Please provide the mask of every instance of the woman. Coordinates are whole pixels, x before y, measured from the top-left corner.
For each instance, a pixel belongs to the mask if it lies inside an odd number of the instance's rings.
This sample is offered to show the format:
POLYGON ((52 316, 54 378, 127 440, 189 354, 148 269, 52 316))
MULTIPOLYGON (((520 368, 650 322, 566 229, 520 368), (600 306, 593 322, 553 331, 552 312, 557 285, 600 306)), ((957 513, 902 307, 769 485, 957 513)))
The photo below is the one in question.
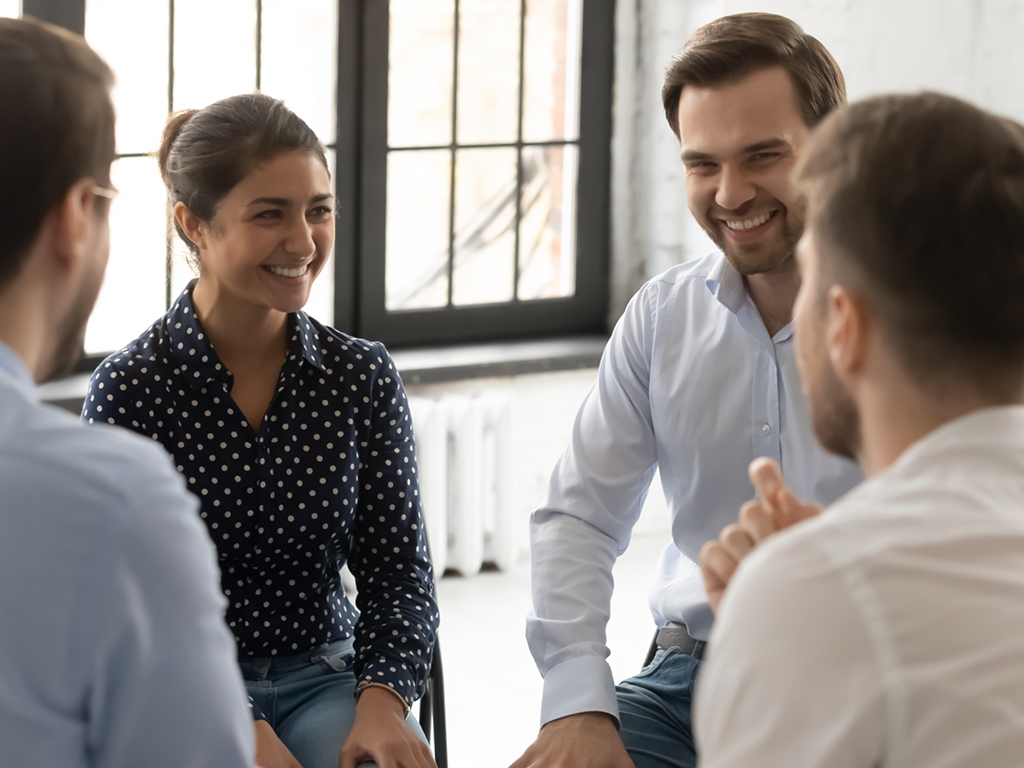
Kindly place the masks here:
POLYGON ((161 442, 200 501, 201 515, 218 550, 227 612, 254 713, 258 763, 265 767, 333 768, 367 762, 422 768, 435 765, 408 708, 424 689, 438 620, 431 569, 419 501, 411 422, 401 381, 383 345, 333 331, 300 311, 334 244, 334 202, 324 149, 309 127, 278 100, 250 93, 169 117, 158 159, 170 195, 177 232, 188 247, 199 275, 159 320, 132 343, 103 362, 91 379, 82 418, 125 426, 161 442), (357 580, 358 614, 345 594, 338 571, 347 562, 357 580))

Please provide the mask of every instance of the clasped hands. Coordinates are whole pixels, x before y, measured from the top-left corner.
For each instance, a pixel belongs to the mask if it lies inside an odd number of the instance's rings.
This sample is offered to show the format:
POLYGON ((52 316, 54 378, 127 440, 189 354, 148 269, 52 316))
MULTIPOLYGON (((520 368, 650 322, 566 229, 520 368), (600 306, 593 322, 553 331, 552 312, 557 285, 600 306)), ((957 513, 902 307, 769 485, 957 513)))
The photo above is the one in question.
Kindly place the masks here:
POLYGON ((738 524, 726 525, 717 540, 707 542, 701 549, 699 562, 711 608, 716 612, 726 588, 741 560, 765 539, 775 533, 821 513, 822 507, 816 504, 803 504, 786 487, 779 464, 768 458, 757 458, 750 464, 749 475, 756 492, 756 499, 743 505, 740 510, 738 524))

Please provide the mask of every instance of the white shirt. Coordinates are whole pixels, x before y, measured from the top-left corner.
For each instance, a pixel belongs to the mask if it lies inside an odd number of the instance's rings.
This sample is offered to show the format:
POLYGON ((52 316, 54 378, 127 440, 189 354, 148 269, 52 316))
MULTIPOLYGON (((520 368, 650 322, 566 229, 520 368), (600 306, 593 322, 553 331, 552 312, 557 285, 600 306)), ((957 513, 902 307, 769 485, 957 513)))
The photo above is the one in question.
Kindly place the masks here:
POLYGON ((943 426, 910 447, 888 470, 860 486, 816 519, 774 537, 742 563, 726 593, 697 685, 695 725, 702 768, 843 768, 885 766, 944 768, 1013 768, 1024 764, 1024 407, 981 410, 943 426))
POLYGON ((182 768, 240 768, 252 765, 254 734, 232 637, 222 617, 226 602, 219 589, 214 549, 199 518, 196 504, 166 455, 154 442, 107 426, 86 427, 68 413, 42 405, 28 371, 12 350, 0 343, 0 765, 22 768, 182 768))
POLYGON ((692 636, 706 639, 713 621, 696 561, 701 546, 736 519, 740 506, 754 495, 746 470, 754 458, 768 455, 780 463, 792 488, 801 497, 829 504, 862 479, 854 463, 825 454, 815 441, 794 357, 791 324, 770 337, 742 279, 719 252, 673 268, 647 283, 631 301, 605 349, 596 383, 579 410, 569 446, 555 468, 546 498, 531 520, 534 609, 527 623, 527 638, 544 680, 541 723, 582 711, 602 711, 618 716, 605 632, 612 591, 612 565, 627 546, 655 470, 659 469, 671 519, 672 540, 660 559, 649 599, 656 623, 685 622, 692 636))

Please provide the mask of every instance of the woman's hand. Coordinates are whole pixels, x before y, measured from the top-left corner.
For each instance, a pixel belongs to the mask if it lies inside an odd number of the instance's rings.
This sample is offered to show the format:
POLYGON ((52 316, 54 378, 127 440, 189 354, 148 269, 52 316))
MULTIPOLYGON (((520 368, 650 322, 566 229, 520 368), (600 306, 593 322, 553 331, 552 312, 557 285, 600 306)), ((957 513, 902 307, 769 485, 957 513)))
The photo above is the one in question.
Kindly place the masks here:
POLYGON ((340 768, 353 768, 365 762, 375 762, 379 768, 437 768, 428 747, 413 729, 406 724, 403 704, 396 694, 371 686, 362 692, 357 704, 355 720, 349 736, 340 753, 340 768))
POLYGON ((261 768, 303 768, 279 738, 266 720, 259 720, 254 722, 256 747, 255 764, 261 768))

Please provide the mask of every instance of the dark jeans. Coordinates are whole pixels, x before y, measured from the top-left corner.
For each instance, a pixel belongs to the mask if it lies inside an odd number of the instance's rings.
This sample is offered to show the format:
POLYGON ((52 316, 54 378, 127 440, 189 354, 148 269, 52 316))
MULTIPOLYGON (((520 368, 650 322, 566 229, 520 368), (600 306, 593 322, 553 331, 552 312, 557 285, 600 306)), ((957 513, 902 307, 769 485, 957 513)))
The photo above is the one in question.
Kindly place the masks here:
POLYGON ((652 662, 636 676, 625 680, 616 687, 621 724, 620 735, 630 757, 638 768, 695 768, 696 756, 691 727, 691 706, 695 682, 701 661, 674 648, 658 650, 652 662))

